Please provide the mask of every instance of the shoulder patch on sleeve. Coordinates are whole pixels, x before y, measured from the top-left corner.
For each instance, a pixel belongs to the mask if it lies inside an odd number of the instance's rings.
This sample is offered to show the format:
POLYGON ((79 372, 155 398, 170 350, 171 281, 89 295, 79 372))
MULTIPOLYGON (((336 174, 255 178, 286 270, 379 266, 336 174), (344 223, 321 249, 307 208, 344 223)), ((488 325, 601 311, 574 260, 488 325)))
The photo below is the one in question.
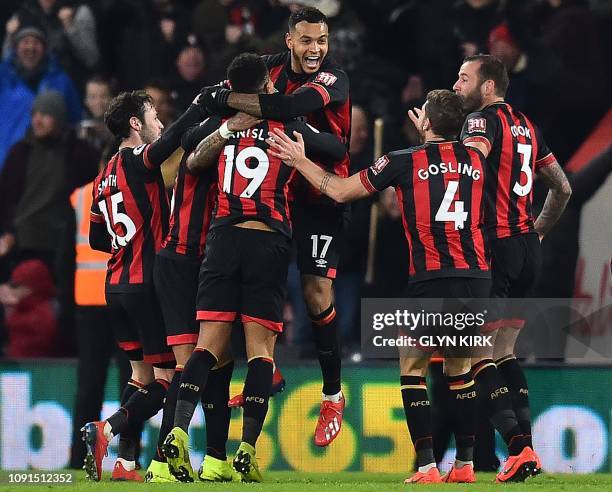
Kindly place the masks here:
POLYGON ((374 175, 378 175, 385 168, 389 162, 389 157, 388 159, 387 155, 383 155, 371 166, 371 170, 374 175))
POLYGON ((486 118, 482 117, 473 117, 468 119, 467 131, 468 133, 477 132, 481 133, 482 132, 486 132, 486 128, 487 124, 486 118))
POLYGON ((336 76, 329 72, 319 72, 313 82, 320 83, 326 86, 330 86, 334 84, 337 80, 336 76))
POLYGON ((143 151, 147 144, 144 144, 134 148, 133 150, 133 154, 136 155, 140 155, 143 151))

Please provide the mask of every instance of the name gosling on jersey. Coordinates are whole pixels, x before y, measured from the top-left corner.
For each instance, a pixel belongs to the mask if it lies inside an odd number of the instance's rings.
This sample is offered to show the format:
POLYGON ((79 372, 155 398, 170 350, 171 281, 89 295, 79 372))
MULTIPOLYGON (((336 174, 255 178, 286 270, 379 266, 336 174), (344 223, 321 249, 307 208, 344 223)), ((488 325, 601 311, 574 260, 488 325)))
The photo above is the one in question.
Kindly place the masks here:
POLYGON ((466 175, 470 177, 475 181, 481 180, 481 169, 474 169, 473 165, 459 162, 456 163, 452 162, 442 162, 438 164, 430 164, 427 168, 419 169, 417 173, 420 179, 425 180, 429 179, 430 176, 449 173, 466 175))

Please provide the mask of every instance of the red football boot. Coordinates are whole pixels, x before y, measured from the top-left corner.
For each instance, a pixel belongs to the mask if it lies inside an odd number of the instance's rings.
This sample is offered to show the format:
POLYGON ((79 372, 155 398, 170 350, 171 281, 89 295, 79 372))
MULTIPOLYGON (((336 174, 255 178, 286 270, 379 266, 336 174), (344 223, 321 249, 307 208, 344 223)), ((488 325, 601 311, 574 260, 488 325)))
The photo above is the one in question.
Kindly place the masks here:
MULTIPOLYGON (((273 374, 271 393, 271 396, 283 391, 286 385, 286 383, 279 369, 275 366, 273 374)), ((241 393, 231 398, 228 402, 228 408, 238 408, 243 406, 244 402, 244 397, 242 393, 241 393)))
POLYGON ((88 480, 96 481, 100 481, 102 474, 102 463, 103 457, 107 455, 107 450, 109 443, 103 431, 106 422, 97 421, 88 423, 81 429, 84 442, 85 441, 87 452, 84 463, 84 467, 88 480))
POLYGON ((523 482, 531 475, 531 471, 536 468, 536 455, 530 447, 525 447, 517 456, 509 456, 507 460, 504 464, 501 471, 496 475, 496 482, 500 483, 509 482, 523 482))
POLYGON ((114 466, 111 478, 111 481, 128 481, 143 482, 143 477, 139 475, 136 469, 130 471, 126 470, 121 462, 117 461, 114 466))
POLYGON ((448 483, 475 483, 475 477, 474 470, 472 465, 467 464, 460 468, 452 467, 449 472, 442 476, 441 481, 448 483))
POLYGON ((407 478, 404 482, 404 484, 424 483, 424 484, 431 483, 441 483, 442 481, 438 468, 434 467, 424 473, 422 472, 417 472, 411 477, 407 478))
POLYGON ((531 450, 534 456, 536 465, 535 465, 534 469, 531 470, 531 475, 534 476, 538 475, 543 472, 542 471, 542 466, 541 461, 539 457, 532 448, 527 448, 531 450))
POLYGON ((314 440, 316 446, 324 447, 330 444, 340 433, 345 405, 345 399, 343 395, 341 399, 338 403, 327 400, 322 401, 321 404, 319 418, 316 426, 314 440))

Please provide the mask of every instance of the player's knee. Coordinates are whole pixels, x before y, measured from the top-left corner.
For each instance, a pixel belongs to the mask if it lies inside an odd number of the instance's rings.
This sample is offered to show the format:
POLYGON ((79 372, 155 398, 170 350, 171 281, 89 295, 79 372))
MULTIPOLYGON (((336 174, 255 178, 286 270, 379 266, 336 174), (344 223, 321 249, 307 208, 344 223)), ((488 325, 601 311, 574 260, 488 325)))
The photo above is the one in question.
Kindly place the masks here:
POLYGON ((151 383, 154 379, 154 372, 153 367, 149 364, 142 361, 131 361, 132 371, 131 379, 135 380, 145 385, 151 383))
POLYGON ((176 360, 176 364, 179 365, 184 366, 187 362, 192 353, 195 346, 194 344, 184 344, 178 345, 172 347, 173 352, 176 360))
POLYGON ((414 376, 425 377, 428 363, 428 357, 400 357, 400 372, 402 376, 414 376))
POLYGON ((306 304, 308 312, 312 315, 317 315, 330 306, 333 301, 332 285, 332 281, 326 278, 308 275, 302 276, 302 288, 304 300, 306 304))
POLYGON ((456 376, 460 375, 465 374, 470 371, 472 359, 468 358, 449 357, 444 359, 444 374, 448 376, 456 376))

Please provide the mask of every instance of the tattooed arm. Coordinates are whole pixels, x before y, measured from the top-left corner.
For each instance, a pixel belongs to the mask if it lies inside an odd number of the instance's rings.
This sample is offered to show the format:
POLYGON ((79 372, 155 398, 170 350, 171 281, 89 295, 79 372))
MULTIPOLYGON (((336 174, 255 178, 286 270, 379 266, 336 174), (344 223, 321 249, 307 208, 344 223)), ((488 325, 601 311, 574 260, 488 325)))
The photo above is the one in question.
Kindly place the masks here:
POLYGON ((535 221, 535 229, 541 241, 552 228, 562 214, 571 195, 572 191, 570 184, 563 170, 556 160, 552 164, 540 168, 537 172, 538 175, 549 188, 549 191, 542 210, 535 221))
POLYGON ((256 125, 263 120, 244 113, 238 113, 222 124, 220 128, 203 139, 188 158, 186 164, 190 172, 199 172, 206 168, 215 164, 228 139, 233 136, 233 132, 243 131, 256 125))

